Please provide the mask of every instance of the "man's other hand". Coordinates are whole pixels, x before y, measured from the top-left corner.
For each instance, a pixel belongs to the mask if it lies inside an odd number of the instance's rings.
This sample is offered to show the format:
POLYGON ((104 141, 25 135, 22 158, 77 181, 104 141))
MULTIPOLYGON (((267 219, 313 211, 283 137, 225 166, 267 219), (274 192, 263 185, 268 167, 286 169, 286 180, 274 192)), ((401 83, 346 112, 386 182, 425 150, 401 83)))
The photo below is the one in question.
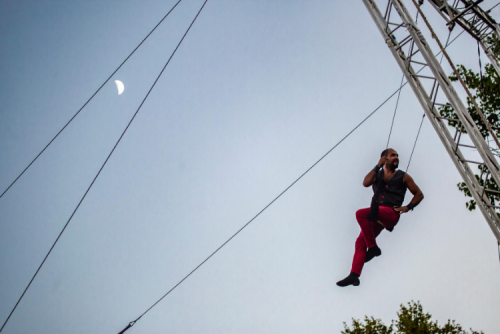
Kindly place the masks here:
POLYGON ((405 206, 395 206, 394 209, 395 211, 400 213, 400 214, 408 212, 410 210, 405 206))

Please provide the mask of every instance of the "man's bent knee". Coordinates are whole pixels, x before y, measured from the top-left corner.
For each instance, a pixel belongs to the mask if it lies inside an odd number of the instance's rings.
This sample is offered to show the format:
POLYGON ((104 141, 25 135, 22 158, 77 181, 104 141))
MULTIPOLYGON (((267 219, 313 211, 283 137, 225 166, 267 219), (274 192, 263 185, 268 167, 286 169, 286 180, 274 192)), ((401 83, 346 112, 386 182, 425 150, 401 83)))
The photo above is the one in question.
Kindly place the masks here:
POLYGON ((369 210, 365 209, 360 209, 356 211, 356 217, 357 221, 360 221, 360 219, 367 219, 369 212, 369 210))

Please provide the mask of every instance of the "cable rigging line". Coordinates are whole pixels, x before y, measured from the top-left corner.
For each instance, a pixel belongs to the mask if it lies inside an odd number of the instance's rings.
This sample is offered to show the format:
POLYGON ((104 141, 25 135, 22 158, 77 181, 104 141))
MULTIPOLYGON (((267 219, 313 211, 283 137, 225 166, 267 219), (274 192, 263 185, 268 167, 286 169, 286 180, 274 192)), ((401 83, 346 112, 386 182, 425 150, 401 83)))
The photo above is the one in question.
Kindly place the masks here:
MULTIPOLYGON (((169 290, 137 318, 131 322, 121 331, 117 334, 124 334, 129 329, 146 314, 164 299, 189 277, 218 252, 250 224, 267 209, 292 187, 327 156, 365 122, 392 98, 405 86, 409 83, 406 81, 383 102, 348 133, 318 160, 294 181, 284 190, 260 211, 213 252, 169 290)), ((449 46, 465 31, 463 31, 453 39, 448 45, 449 46)), ((428 65, 425 65, 416 72, 418 74, 428 65)), ((435 56, 438 56, 442 52, 438 52, 435 56)), ((421 122, 420 128, 422 126, 421 122)))
MULTIPOLYGON (((397 99, 392 120, 390 129, 386 146, 386 149, 388 149, 391 135, 392 133, 394 123, 396 114, 397 113, 400 96, 401 92, 401 88, 402 88, 405 76, 403 73, 402 77, 399 90, 397 99)), ((419 12, 417 12, 415 22, 417 25, 418 21, 419 12)), ((409 47, 411 48, 411 44, 409 47)))
POLYGON ((153 89, 160 78, 173 57, 188 33, 204 7, 208 0, 205 1, 198 12, 178 44, 170 56, 168 60, 152 85, 141 103, 131 119, 127 125, 116 143, 91 183, 61 231, 40 265, 31 279, 24 291, 0 329, 0 333, 2 331, 14 312, 27 291, 42 267, 54 248, 77 211, 97 179, 101 172, 112 155, 123 137, 137 115, 153 89))
POLYGON ((179 0, 170 10, 159 22, 148 34, 138 45, 126 58, 118 67, 104 82, 93 94, 73 116, 49 142, 28 165, 3 192, 0 196, 1 199, 5 194, 31 166, 66 128, 78 115, 87 105, 99 92, 116 73, 128 60, 135 52, 149 37, 157 28, 177 6, 182 0, 179 0))
MULTIPOLYGON (((406 170, 407 173, 412 159, 412 157, 414 152, 419 136, 426 114, 425 115, 425 111, 422 116, 422 118, 416 137, 409 160, 406 170)), ((452 30, 450 30, 448 35, 444 49, 445 49, 459 37, 465 30, 464 30, 451 41, 453 42, 449 42, 451 35, 452 30)), ((444 54, 443 53, 439 62, 441 65, 444 55, 444 54)), ((417 19, 418 17, 418 12, 417 14, 417 19)), ((438 52, 438 54, 436 56, 440 54, 438 52)))
POLYGON ((478 47, 478 51, 479 69, 480 74, 481 88, 484 95, 485 92, 483 78, 482 69, 481 56, 480 47, 480 43, 478 39, 477 43, 478 47))
MULTIPOLYGON (((481 55, 480 48, 480 43, 481 42, 477 41, 478 46, 478 50, 479 68, 480 77, 481 85, 481 89, 484 96, 486 94, 484 86, 484 83, 482 69, 481 55)), ((496 151, 496 149, 492 148, 490 144, 490 137, 488 134, 487 138, 487 142, 488 146, 492 151, 496 151)))
POLYGON ((499 4, 500 6, 500 2, 498 3, 492 7, 488 10, 487 9, 486 13, 492 12, 490 11, 492 10, 498 6, 499 4))
POLYGON ((390 138, 392 133, 394 122, 398 107, 400 97, 402 88, 403 86, 405 75, 403 74, 400 85, 400 87, 397 98, 393 116, 391 125, 387 141, 386 148, 386 150, 389 146, 390 138))
POLYGON ((417 134, 416 139, 415 139, 411 154, 409 160, 406 170, 407 173, 411 162, 412 157, 417 143, 419 136, 426 114, 424 113, 422 116, 422 120, 421 120, 419 128, 417 134))

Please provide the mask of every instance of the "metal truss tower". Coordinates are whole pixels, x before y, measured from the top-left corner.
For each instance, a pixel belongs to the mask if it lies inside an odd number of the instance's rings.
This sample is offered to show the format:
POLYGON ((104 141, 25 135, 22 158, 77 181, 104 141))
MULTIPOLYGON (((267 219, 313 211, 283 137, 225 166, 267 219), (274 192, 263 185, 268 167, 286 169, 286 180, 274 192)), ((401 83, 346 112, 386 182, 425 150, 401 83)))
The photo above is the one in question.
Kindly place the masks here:
POLYGON ((500 229, 499 206, 495 206, 488 198, 488 193, 500 193, 490 189, 489 185, 493 183, 500 185, 500 166, 489 146, 484 139, 467 109, 458 95, 423 35, 401 0, 378 0, 385 3, 385 14, 381 13, 375 0, 362 0, 368 10, 426 114, 452 160, 485 218, 500 246, 500 229), (441 116, 437 108, 446 106, 448 102, 457 114, 459 119, 449 119, 441 116), (477 179, 469 164, 479 165, 482 174, 477 179), (445 122, 453 122, 458 125, 453 136, 450 132, 445 122), (462 151, 473 151, 469 149, 478 150, 474 158, 466 158, 462 151), (419 70, 415 71, 414 66, 422 66, 419 70), (408 48, 408 53, 404 52, 403 47, 408 48))
POLYGON ((500 46, 495 50, 494 46, 489 41, 495 40, 498 42, 500 38, 500 26, 490 15, 478 6, 483 0, 476 1, 466 0, 455 0, 451 1, 443 0, 429 0, 430 4, 434 7, 447 22, 450 30, 457 24, 470 34, 473 38, 477 39, 500 77, 500 46))

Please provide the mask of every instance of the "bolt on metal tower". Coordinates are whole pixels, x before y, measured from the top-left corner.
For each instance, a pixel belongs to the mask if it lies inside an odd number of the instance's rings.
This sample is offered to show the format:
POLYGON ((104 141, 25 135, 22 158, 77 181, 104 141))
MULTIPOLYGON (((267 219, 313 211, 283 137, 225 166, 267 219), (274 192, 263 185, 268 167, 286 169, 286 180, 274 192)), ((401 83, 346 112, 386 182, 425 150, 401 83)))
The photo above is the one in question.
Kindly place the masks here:
POLYGON ((500 26, 489 14, 478 6, 483 0, 476 1, 468 0, 455 0, 451 1, 443 0, 429 0, 430 4, 434 7, 447 22, 450 30, 457 24, 470 34, 473 38, 477 39, 500 77, 500 47, 495 48, 491 41, 499 42, 500 36, 500 26))
POLYGON ((500 166, 492 152, 465 106, 452 85, 448 77, 418 27, 401 0, 379 0, 386 3, 384 16, 380 11, 375 0, 362 0, 378 28, 435 130, 485 218, 500 246, 500 229, 499 206, 495 206, 488 198, 488 193, 499 193, 493 190, 488 189, 487 185, 493 183, 500 185, 500 166), (449 119, 441 116, 436 108, 443 107, 449 103, 457 115, 459 119, 449 119), (482 167, 481 176, 477 179, 469 164, 476 164, 482 167), (465 157, 462 150, 477 149, 475 160, 465 157), (445 122, 454 122, 458 124, 454 135, 451 134, 445 122), (414 66, 422 66, 419 71, 415 71, 414 66), (408 47, 408 53, 404 52, 403 47, 408 47), (397 39, 396 34, 401 37, 397 39))

